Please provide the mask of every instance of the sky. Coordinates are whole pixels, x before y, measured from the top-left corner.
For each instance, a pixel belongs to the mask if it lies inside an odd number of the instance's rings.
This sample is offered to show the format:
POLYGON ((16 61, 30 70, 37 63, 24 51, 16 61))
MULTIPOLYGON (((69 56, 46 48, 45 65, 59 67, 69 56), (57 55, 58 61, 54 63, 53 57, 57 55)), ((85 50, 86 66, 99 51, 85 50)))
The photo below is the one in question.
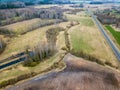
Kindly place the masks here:
POLYGON ((120 1, 120 0, 70 0, 73 1, 120 1))

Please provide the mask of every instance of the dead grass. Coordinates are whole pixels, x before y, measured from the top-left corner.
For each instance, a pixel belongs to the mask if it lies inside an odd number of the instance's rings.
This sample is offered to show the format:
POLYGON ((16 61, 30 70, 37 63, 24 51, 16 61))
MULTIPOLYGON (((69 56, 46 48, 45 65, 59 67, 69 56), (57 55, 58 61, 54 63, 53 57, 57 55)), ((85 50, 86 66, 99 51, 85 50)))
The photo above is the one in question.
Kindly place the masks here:
POLYGON ((67 65, 67 66, 63 71, 50 75, 45 78, 41 79, 38 80, 33 83, 34 82, 29 82, 29 86, 28 84, 24 85, 24 83, 21 85, 17 85, 20 87, 18 88, 16 87, 17 90, 119 90, 120 88, 120 76, 119 72, 113 70, 99 65, 98 64, 87 61, 81 58, 77 58, 68 54, 68 55, 65 56, 64 60, 67 65))
MULTIPOLYGON (((11 69, 4 70, 1 72, 0 77, 1 78, 0 81, 1 82, 5 80, 6 80, 17 77, 18 76, 31 72, 33 72, 33 71, 37 73, 38 72, 44 71, 44 70, 52 65, 57 61, 60 60, 61 56, 66 53, 63 51, 61 51, 61 46, 62 48, 65 44, 64 37, 64 31, 63 31, 61 32, 60 33, 57 38, 58 38, 57 42, 57 46, 58 50, 60 50, 57 54, 52 57, 51 57, 38 65, 34 67, 24 67, 20 64, 16 66, 16 65, 10 68, 11 69)), ((51 26, 47 26, 47 27, 40 28, 31 32, 26 33, 28 34, 22 35, 20 36, 15 38, 12 40, 11 41, 7 48, 3 54, 3 55, 7 55, 2 57, 4 57, 8 56, 9 54, 9 56, 13 53, 19 52, 25 49, 25 48, 28 44, 30 47, 34 47, 34 45, 37 45, 35 44, 41 41, 46 41, 46 37, 45 35, 47 30, 56 26, 52 25, 51 26)), ((64 22, 59 24, 58 25, 58 26, 63 27, 63 28, 68 25, 68 22, 64 22)))
POLYGON ((25 67, 21 64, 16 65, 10 68, 11 69, 5 69, 7 70, 0 71, 0 82, 14 78, 18 76, 26 74, 34 71, 36 73, 41 72, 45 70, 49 67, 53 65, 53 64, 59 60, 60 60, 61 56, 65 53, 63 52, 58 52, 58 53, 46 60, 37 65, 38 66, 32 67, 25 67))
POLYGON ((59 6, 57 5, 53 4, 55 5, 37 5, 33 7, 36 8, 40 8, 38 9, 43 8, 48 8, 56 6, 59 6))
POLYGON ((20 22, 19 22, 12 24, 1 27, 0 26, 1 31, 2 29, 7 30, 14 33, 18 35, 21 34, 25 33, 25 32, 33 30, 35 28, 41 27, 39 26, 42 25, 46 25, 44 24, 53 22, 54 24, 54 20, 44 20, 37 18, 35 19, 28 20, 20 22))
MULTIPOLYGON (((7 46, 5 50, 0 56, 0 60, 1 60, 12 55, 13 53, 13 55, 24 50, 26 50, 24 49, 28 46, 32 48, 33 47, 37 44, 38 44, 38 42, 42 41, 46 41, 46 36, 45 35, 47 30, 56 26, 52 25, 51 25, 49 26, 43 27, 27 33, 23 35, 21 35, 12 39, 11 40, 7 46)), ((58 35, 58 39, 60 39, 60 43, 59 42, 58 40, 57 44, 58 42, 58 48, 59 46, 61 42, 63 43, 65 42, 61 40, 64 40, 64 38, 61 32, 60 36, 59 37, 58 35)), ((58 26, 62 27, 66 27, 64 26, 67 25, 68 22, 65 22, 58 24, 58 26)))

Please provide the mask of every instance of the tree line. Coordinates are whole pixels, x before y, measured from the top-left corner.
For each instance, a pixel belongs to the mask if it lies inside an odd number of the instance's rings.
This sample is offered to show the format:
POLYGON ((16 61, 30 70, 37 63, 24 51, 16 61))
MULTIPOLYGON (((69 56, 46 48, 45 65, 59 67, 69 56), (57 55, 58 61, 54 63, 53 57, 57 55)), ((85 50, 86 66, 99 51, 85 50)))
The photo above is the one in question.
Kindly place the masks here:
POLYGON ((25 66, 30 67, 34 67, 35 66, 46 59, 46 58, 50 58, 49 57, 54 55, 57 51, 56 45, 57 37, 59 34, 59 32, 63 30, 63 28, 57 27, 49 29, 46 31, 46 34, 47 42, 40 42, 33 48, 31 52, 28 50, 31 48, 27 47, 26 50, 26 52, 28 56, 24 63, 22 64, 25 66))
POLYGON ((0 9, 7 9, 20 8, 24 8, 26 6, 25 3, 21 2, 8 2, 6 3, 0 3, 0 9))
POLYGON ((59 11, 55 9, 43 9, 29 8, 24 8, 20 9, 12 9, 0 10, 0 26, 6 25, 14 23, 21 21, 35 18, 48 19, 63 19, 63 15, 62 11, 59 11))

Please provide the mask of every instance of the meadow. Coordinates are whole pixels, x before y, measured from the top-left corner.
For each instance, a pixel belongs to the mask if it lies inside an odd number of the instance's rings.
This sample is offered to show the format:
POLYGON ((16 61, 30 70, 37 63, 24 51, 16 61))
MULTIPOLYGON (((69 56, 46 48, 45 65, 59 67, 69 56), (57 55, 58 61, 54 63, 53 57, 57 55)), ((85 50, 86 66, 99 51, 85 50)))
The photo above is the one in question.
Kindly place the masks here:
MULTIPOLYGON (((32 48, 37 44, 42 41, 45 41, 46 43, 46 36, 45 35, 47 30, 51 28, 55 27, 55 25, 50 25, 48 26, 39 28, 27 33, 23 35, 21 35, 17 37, 12 38, 9 43, 6 47, 6 48, 2 54, 0 56, 0 60, 1 60, 10 56, 18 53, 25 50, 28 46, 31 48, 32 48)), ((65 33, 61 32, 60 36, 58 36, 59 41, 57 41, 57 45, 62 47, 60 43, 62 42, 64 46, 64 40, 63 42, 64 38, 65 37, 60 37, 65 35, 63 34, 65 33)), ((63 27, 67 25, 69 23, 67 22, 63 22, 59 24, 58 25, 58 26, 63 27)))
POLYGON ((120 45, 120 32, 113 29, 110 25, 107 25, 105 26, 107 30, 111 33, 119 45, 120 45))
POLYGON ((12 24, 1 27, 0 28, 0 33, 3 34, 10 34, 17 35, 24 34, 28 32, 36 29, 40 27, 42 27, 48 25, 54 24, 55 20, 50 19, 52 20, 42 19, 44 20, 37 18, 29 20, 28 20, 20 22, 19 22, 12 24))
POLYGON ((75 15, 71 15, 73 14, 67 15, 66 13, 66 15, 71 22, 71 20, 78 21, 79 21, 80 24, 71 28, 68 30, 70 37, 71 46, 73 51, 77 52, 81 52, 85 53, 89 55, 91 55, 96 58, 97 58, 104 64, 109 62, 111 65, 116 67, 118 66, 118 62, 117 59, 111 49, 102 35, 99 31, 97 27, 92 20, 92 18, 88 16, 87 17, 83 15, 84 16, 75 15))
MULTIPOLYGON (((14 65, 4 70, 0 71, 1 75, 0 73, 0 83, 4 81, 11 80, 9 79, 14 79, 19 76, 31 73, 34 71, 34 73, 42 74, 50 71, 53 69, 58 69, 58 70, 64 67, 64 64, 60 62, 61 64, 57 66, 55 65, 54 64, 60 60, 61 60, 61 56, 62 58, 65 54, 65 51, 61 50, 62 47, 66 47, 65 46, 64 31, 61 31, 59 35, 57 37, 57 41, 56 46, 58 50, 58 52, 54 55, 53 56, 46 59, 42 62, 40 62, 37 66, 31 67, 27 67, 23 66, 23 64, 19 63, 21 64, 14 65)), ((40 42, 44 41, 45 43, 46 41, 46 31, 49 29, 56 27, 55 25, 51 25, 49 26, 43 27, 27 33, 18 37, 15 37, 15 38, 11 40, 10 45, 9 43, 6 49, 1 56, 1 57, 5 57, 9 56, 13 53, 15 53, 25 50, 25 47, 30 46, 30 48, 34 48, 34 46, 40 42), (33 39, 34 38, 36 39, 33 39)), ((64 28, 65 27, 68 25, 68 22, 63 22, 59 24, 56 26, 64 28)))

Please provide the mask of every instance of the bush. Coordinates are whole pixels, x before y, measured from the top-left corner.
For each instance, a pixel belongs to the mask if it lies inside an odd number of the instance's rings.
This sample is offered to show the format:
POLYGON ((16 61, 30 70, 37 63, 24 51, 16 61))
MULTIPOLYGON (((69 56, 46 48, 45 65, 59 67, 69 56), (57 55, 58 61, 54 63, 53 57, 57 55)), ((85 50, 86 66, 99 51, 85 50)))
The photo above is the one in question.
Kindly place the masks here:
POLYGON ((60 49, 67 51, 67 47, 63 47, 60 49))
POLYGON ((70 52, 72 52, 70 53, 79 57, 85 58, 86 59, 97 63, 101 65, 106 65, 104 64, 106 63, 101 60, 91 55, 87 54, 82 51, 76 52, 76 51, 72 49, 70 52))
POLYGON ((14 35, 16 33, 11 30, 9 30, 5 28, 0 28, 0 34, 10 35, 14 35))
POLYGON ((111 62, 107 61, 104 63, 109 66, 113 67, 117 69, 118 67, 119 66, 114 66, 111 62))
POLYGON ((47 42, 53 44, 51 45, 56 45, 57 37, 59 34, 59 32, 64 30, 64 29, 60 27, 57 27, 49 29, 46 31, 46 34, 47 42))
POLYGON ((65 31, 64 35, 65 33, 65 42, 67 49, 67 51, 70 51, 71 48, 69 39, 69 35, 67 31, 65 31))
POLYGON ((32 73, 26 73, 28 74, 21 75, 15 78, 5 81, 1 82, 0 84, 0 88, 6 87, 6 86, 15 84, 16 83, 19 81, 26 79, 27 79, 36 75, 38 74, 34 72, 30 72, 32 73))
POLYGON ((0 52, 1 54, 4 50, 6 46, 6 44, 2 38, 0 36, 0 52))

